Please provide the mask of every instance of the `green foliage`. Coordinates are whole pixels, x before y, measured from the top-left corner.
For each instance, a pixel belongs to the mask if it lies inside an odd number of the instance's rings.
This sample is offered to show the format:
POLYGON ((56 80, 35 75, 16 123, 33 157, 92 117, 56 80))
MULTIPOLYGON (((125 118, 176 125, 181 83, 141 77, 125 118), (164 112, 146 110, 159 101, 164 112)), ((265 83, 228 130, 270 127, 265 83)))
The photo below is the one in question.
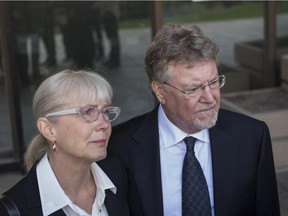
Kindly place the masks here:
MULTIPOLYGON (((181 1, 164 1, 163 4, 163 19, 164 23, 169 22, 179 22, 183 23, 188 22, 203 22, 224 20, 243 19, 255 18, 264 16, 264 1, 255 1, 251 2, 247 1, 213 1, 203 2, 181 1)), ((146 18, 123 20, 120 23, 120 28, 132 28, 147 27, 151 25, 151 21, 149 17, 146 18)), ((276 8, 277 14, 288 13, 288 2, 284 1, 277 1, 276 4, 276 8)))

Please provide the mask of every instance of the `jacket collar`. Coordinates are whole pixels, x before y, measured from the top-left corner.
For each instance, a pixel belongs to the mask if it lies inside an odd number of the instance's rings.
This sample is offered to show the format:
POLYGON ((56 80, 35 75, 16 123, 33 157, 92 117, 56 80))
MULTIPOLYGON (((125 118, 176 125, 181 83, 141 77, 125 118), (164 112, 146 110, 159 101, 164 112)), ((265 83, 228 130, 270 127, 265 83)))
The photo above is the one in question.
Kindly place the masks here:
POLYGON ((226 215, 225 211, 227 210, 227 204, 231 201, 233 193, 235 187, 237 167, 237 154, 239 146, 239 137, 235 137, 235 132, 232 131, 232 125, 230 125, 231 121, 226 121, 224 116, 222 115, 222 111, 220 110, 218 118, 216 125, 209 130, 210 139, 211 147, 212 161, 213 177, 214 199, 214 205, 215 215, 226 215), (229 175, 226 174, 229 173, 229 175))
POLYGON ((163 211, 161 175, 160 164, 159 139, 158 124, 158 105, 153 111, 147 114, 143 122, 140 126, 135 132, 132 136, 138 145, 131 146, 129 154, 131 156, 131 160, 134 172, 135 178, 136 183, 139 190, 139 196, 141 197, 143 208, 145 212, 145 215, 163 215, 163 211), (151 157, 147 157, 148 154, 151 157))

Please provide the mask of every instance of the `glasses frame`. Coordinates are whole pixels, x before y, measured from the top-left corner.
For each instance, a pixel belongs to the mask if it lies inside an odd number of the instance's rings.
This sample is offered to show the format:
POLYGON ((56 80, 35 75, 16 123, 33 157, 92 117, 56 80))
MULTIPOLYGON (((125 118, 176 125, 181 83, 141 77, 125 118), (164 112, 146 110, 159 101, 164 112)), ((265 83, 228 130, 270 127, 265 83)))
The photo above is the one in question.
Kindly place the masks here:
POLYGON ((49 113, 44 116, 48 118, 49 117, 60 116, 64 115, 77 114, 87 121, 90 122, 96 121, 99 117, 101 113, 104 114, 108 111, 110 113, 115 113, 115 117, 112 119, 108 119, 105 117, 103 118, 111 122, 117 119, 121 111, 120 107, 110 106, 99 109, 94 106, 82 106, 82 107, 67 109, 59 111, 49 113), (88 110, 89 109, 93 109, 97 110, 98 115, 93 119, 92 120, 90 119, 85 118, 85 114, 86 114, 84 110, 88 110))
POLYGON ((210 89, 215 89, 217 88, 216 87, 212 88, 211 87, 211 85, 215 83, 215 82, 219 82, 219 87, 217 87, 218 88, 222 88, 225 84, 226 78, 225 80, 225 75, 221 75, 210 81, 206 84, 200 85, 190 90, 186 90, 186 91, 180 89, 166 82, 162 83, 169 86, 177 90, 182 93, 191 98, 194 98, 200 95, 202 95, 206 86, 209 86, 210 89), (201 89, 202 91, 193 95, 192 94, 193 91, 197 92, 198 89, 201 89))

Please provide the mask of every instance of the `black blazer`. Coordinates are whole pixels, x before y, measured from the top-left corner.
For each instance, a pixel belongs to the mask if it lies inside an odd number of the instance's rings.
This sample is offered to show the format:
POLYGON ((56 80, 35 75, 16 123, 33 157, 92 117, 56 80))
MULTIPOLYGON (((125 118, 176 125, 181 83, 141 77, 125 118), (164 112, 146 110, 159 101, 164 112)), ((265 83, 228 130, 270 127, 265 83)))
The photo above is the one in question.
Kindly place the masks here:
MULTIPOLYGON (((277 187, 270 136, 267 126, 264 122, 239 114, 225 110, 220 110, 218 120, 215 126, 209 129, 211 146, 214 192, 214 198, 215 216, 280 216, 277 187)), ((108 147, 108 154, 117 156, 124 162, 128 178, 128 183, 129 203, 131 214, 138 216, 162 216, 163 212, 161 174, 160 167, 159 138, 158 127, 158 107, 151 112, 137 117, 136 117, 113 128, 108 147)))
MULTIPOLYGON (((119 212, 121 212, 121 215, 126 216, 130 215, 127 200, 127 177, 123 166, 116 158, 108 157, 101 161, 97 162, 114 184, 117 188, 117 193, 115 194, 110 191, 111 190, 106 190, 105 206, 108 212, 109 216, 119 216, 119 212)), ((39 191, 36 172, 36 163, 22 180, 21 180, 14 186, 6 192, 4 194, 10 197, 14 201, 18 208, 21 216, 43 216, 42 210, 39 191)), ((54 213, 50 216, 65 216, 65 213, 61 209, 54 213)), ((4 207, 0 204, 0 216, 8 216, 4 207)))

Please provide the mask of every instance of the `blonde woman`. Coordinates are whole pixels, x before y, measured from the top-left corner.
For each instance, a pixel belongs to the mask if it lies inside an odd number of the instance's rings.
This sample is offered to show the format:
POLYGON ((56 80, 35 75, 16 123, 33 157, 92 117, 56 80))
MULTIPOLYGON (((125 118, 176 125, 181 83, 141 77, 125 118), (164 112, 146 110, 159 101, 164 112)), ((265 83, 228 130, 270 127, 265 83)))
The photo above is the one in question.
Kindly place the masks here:
MULTIPOLYGON (((105 158, 107 145, 111 132, 111 122, 117 118, 120 112, 120 108, 111 106, 112 89, 109 83, 99 74, 87 71, 71 71, 67 70, 58 73, 46 79, 36 91, 33 102, 33 110, 37 128, 39 132, 28 147, 25 156, 25 164, 29 172, 24 178, 4 194, 15 203, 22 216, 58 215, 109 216, 130 215, 127 203, 127 183, 124 167, 114 158, 105 158), (96 162, 101 160, 101 168, 96 162)), ((0 204, 0 216, 9 215, 0 204)))

